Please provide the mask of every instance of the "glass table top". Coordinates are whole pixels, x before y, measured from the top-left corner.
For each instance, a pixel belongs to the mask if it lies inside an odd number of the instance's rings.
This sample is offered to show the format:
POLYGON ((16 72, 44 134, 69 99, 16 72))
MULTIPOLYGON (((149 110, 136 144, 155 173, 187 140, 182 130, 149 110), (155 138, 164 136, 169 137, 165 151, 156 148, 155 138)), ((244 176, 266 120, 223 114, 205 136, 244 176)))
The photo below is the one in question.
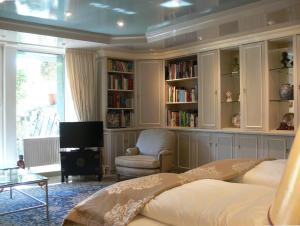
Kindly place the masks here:
POLYGON ((21 185, 33 183, 47 180, 48 178, 37 174, 29 173, 26 170, 17 168, 10 168, 8 169, 0 169, 0 187, 4 187, 11 186, 21 185))

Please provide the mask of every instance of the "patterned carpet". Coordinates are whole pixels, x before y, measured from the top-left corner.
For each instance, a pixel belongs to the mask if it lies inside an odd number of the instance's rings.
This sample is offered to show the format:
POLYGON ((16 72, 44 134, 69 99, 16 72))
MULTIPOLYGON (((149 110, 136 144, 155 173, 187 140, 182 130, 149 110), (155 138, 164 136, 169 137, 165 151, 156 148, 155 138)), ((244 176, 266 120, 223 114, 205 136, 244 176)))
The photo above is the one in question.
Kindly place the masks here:
MULTIPOLYGON (((43 226, 48 225, 53 226, 57 226, 61 225, 63 219, 70 209, 89 196, 107 185, 105 183, 93 182, 77 182, 77 183, 49 185, 49 223, 46 219, 45 208, 34 209, 6 215, 0 217, 0 225, 3 226, 43 226)), ((36 201, 16 191, 13 192, 13 199, 10 200, 9 191, 0 192, 0 213, 23 208, 38 204, 36 201)), ((44 200, 44 191, 39 187, 33 187, 29 188, 22 188, 22 190, 29 194, 42 200, 44 200)))

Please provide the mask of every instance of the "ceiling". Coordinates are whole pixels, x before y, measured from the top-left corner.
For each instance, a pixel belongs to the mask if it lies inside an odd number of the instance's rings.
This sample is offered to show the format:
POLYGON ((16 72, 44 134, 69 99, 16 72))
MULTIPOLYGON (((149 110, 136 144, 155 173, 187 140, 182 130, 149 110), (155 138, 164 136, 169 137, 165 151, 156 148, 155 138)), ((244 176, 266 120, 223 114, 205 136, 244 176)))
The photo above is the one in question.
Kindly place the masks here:
MULTIPOLYGON (((263 14, 264 18, 260 19, 258 26, 265 26, 270 25, 270 20, 266 20, 266 6, 271 5, 279 5, 274 10, 278 10, 289 2, 297 3, 297 1, 289 0, 175 0, 171 0, 170 3, 185 3, 185 6, 170 8, 160 5, 169 2, 169 0, 0 0, 0 29, 0 39, 14 36, 14 42, 19 42, 17 35, 2 35, 9 30, 55 36, 71 39, 80 39, 85 41, 89 41, 92 46, 99 42, 99 46, 106 45, 136 49, 157 49, 170 48, 179 45, 191 42, 200 41, 204 39, 225 35, 242 31, 241 27, 236 17, 254 16, 256 21, 263 14), (262 11, 260 15, 259 8, 262 11)), ((271 18, 272 23, 277 21, 271 18)), ((275 19, 279 16, 275 15, 275 19)), ((250 18, 249 22, 253 22, 250 18)))

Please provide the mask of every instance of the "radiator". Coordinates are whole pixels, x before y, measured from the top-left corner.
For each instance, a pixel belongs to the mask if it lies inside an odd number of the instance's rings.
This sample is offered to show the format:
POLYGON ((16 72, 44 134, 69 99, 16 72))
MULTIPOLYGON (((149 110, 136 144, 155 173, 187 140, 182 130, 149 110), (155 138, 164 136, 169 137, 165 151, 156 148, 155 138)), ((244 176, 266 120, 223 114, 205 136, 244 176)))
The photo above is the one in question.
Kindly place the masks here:
POLYGON ((58 164, 60 163, 60 158, 59 137, 44 137, 42 138, 29 138, 23 139, 24 151, 24 156, 25 166, 28 167, 32 167, 45 165, 58 164))

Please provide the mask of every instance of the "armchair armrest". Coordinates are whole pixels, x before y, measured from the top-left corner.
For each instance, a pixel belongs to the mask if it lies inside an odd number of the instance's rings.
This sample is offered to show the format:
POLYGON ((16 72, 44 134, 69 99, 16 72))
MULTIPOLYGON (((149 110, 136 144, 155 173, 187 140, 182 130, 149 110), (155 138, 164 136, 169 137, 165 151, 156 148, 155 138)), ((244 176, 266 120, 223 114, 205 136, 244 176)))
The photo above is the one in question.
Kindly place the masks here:
POLYGON ((158 155, 159 155, 159 158, 161 158, 161 156, 173 155, 173 152, 171 150, 165 149, 163 150, 161 150, 158 155))
POLYGON ((161 166, 161 172, 166 172, 170 171, 173 167, 173 152, 171 150, 165 149, 166 150, 161 150, 158 155, 158 158, 160 162, 161 166))
POLYGON ((138 155, 139 153, 139 149, 136 147, 132 147, 134 148, 127 148, 126 151, 126 155, 138 155))

